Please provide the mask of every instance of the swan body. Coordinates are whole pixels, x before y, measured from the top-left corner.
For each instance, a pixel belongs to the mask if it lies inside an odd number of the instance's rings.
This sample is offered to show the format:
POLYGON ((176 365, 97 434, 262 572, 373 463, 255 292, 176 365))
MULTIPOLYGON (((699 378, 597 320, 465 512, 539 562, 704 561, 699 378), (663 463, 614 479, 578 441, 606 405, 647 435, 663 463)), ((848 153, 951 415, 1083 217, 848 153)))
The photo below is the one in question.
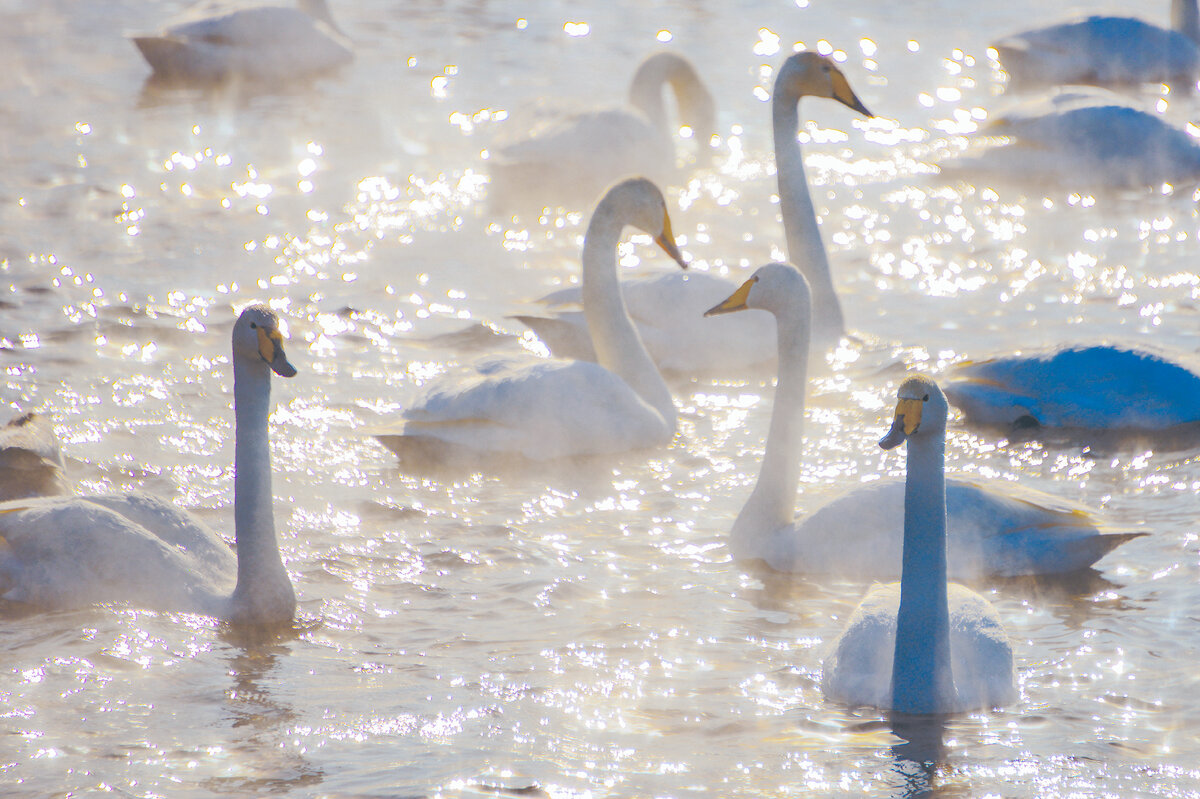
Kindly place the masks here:
POLYGON ((961 409, 968 423, 1002 427, 1027 426, 1089 430, 1159 431, 1200 421, 1200 374, 1153 353, 1110 346, 1090 346, 999 358, 975 363, 957 369, 945 391, 951 402, 961 409))
POLYGON ((994 120, 980 132, 980 141, 968 150, 966 155, 943 164, 943 173, 1029 183, 1059 185, 1090 190, 1135 190, 1162 185, 1200 181, 1200 145, 1189 133, 1166 122, 1162 117, 1119 102, 1108 92, 1080 90, 1064 92, 1021 105, 994 120))
POLYGON ((45 418, 28 412, 0 427, 0 501, 30 497, 63 494, 68 491, 64 475, 64 462, 58 440, 45 418))
POLYGON ((909 714, 947 713, 1005 704, 1016 697, 1012 649, 997 612, 985 598, 964 587, 947 583, 947 537, 944 471, 945 426, 949 405, 935 383, 924 376, 913 376, 901 383, 895 421, 880 445, 888 450, 907 440, 909 451, 905 488, 903 562, 900 582, 875 588, 861 601, 823 663, 822 688, 828 698, 854 705, 867 705, 909 714))
MULTIPOLYGON (((758 559, 781 571, 833 574, 855 577, 893 578, 898 575, 903 537, 904 484, 888 478, 864 485, 825 505, 804 519, 794 521, 794 503, 799 478, 811 295, 796 269, 788 264, 770 264, 761 268, 740 290, 709 313, 723 313, 754 307, 774 313, 778 332, 779 378, 760 474, 754 490, 734 522, 729 548, 739 559, 758 559)), ((948 568, 958 579, 1068 572, 1088 567, 1112 549, 1139 534, 1103 532, 1087 512, 1042 493, 1000 485, 986 486, 950 480, 945 489, 948 512, 948 568)))
POLYGON ((376 438, 403 457, 407 448, 416 446, 422 454, 442 448, 450 452, 464 450, 536 461, 606 454, 666 444, 674 436, 676 412, 672 396, 636 331, 621 295, 615 252, 625 225, 632 225, 650 233, 667 253, 685 267, 671 233, 665 202, 659 189, 643 177, 621 181, 607 192, 594 211, 584 239, 582 299, 597 363, 559 360, 532 360, 522 364, 494 359, 458 383, 438 383, 393 426, 376 432, 376 438))
POLYGON ((534 205, 539 209, 547 204, 588 208, 612 183, 627 176, 644 175, 664 186, 675 178, 675 148, 664 97, 665 86, 672 88, 682 123, 689 126, 700 145, 700 158, 708 157, 708 142, 716 130, 714 100, 688 59, 666 51, 649 56, 638 68, 631 81, 628 107, 596 109, 555 118, 533 130, 529 136, 495 148, 491 154, 491 186, 488 200, 499 207, 534 205))
POLYGON ((161 499, 144 494, 18 500, 0 504, 0 588, 3 598, 49 608, 76 607, 98 602, 127 601, 140 607, 197 612, 245 623, 286 623, 295 612, 295 593, 280 557, 273 520, 268 432, 270 372, 290 378, 296 373, 284 354, 277 316, 265 306, 251 306, 242 312, 233 329, 235 433, 235 522, 236 556, 223 539, 199 520, 161 499))
MULTIPOLYGON (((621 287, 629 312, 648 351, 659 369, 679 374, 724 374, 734 371, 756 370, 774 363, 774 323, 769 315, 756 313, 705 319, 702 313, 734 290, 738 284, 709 273, 689 271, 644 276, 622 281, 621 287)), ((582 311, 578 309, 582 291, 574 285, 553 293, 539 300, 551 313, 544 315, 519 315, 514 317, 535 332, 556 356, 585 360, 596 360, 582 311)))
POLYGON ((1003 67, 1018 88, 1070 84, 1116 86, 1170 82, 1177 80, 1195 81, 1200 74, 1200 19, 1196 0, 1174 0, 1172 7, 1172 29, 1166 29, 1135 18, 1108 16, 1095 16, 1011 35, 992 44, 1003 67))
POLYGON ((134 42, 159 79, 193 83, 221 83, 236 79, 267 83, 280 83, 309 77, 341 67, 354 59, 349 41, 334 22, 324 0, 300 0, 297 8, 281 6, 260 6, 180 23, 157 34, 132 37, 134 42))

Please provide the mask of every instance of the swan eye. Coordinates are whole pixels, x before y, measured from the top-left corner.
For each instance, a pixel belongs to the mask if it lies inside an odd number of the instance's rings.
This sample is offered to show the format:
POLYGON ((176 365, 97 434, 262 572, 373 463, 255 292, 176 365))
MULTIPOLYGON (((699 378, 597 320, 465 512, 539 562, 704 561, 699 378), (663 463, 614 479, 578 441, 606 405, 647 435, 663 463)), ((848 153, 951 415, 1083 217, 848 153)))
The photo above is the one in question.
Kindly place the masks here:
POLYGON ((922 401, 928 401, 929 399, 929 395, 927 392, 922 399, 922 401))
POLYGON ((257 329, 257 324, 253 322, 250 323, 250 328, 253 329, 257 329))

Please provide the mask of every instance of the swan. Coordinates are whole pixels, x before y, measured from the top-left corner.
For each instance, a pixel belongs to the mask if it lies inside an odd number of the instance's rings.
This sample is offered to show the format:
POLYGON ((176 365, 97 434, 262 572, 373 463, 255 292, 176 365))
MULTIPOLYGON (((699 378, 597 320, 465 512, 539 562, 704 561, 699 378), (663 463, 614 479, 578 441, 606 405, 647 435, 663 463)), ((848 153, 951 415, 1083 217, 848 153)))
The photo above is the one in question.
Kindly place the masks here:
POLYGON ((57 436, 45 418, 35 413, 26 413, 10 421, 0 429, 0 501, 37 496, 64 494, 69 491, 64 476, 64 461, 57 436))
POLYGON ((629 224, 651 234, 658 245, 682 266, 687 267, 674 242, 665 201, 659 189, 646 178, 631 178, 612 186, 596 206, 585 234, 582 257, 584 311, 599 363, 558 359, 490 360, 466 378, 442 380, 404 414, 400 422, 373 434, 403 459, 409 448, 439 458, 470 452, 492 457, 532 461, 609 454, 666 444, 675 435, 676 411, 669 389, 648 354, 625 308, 617 273, 616 252, 624 228, 629 224))
POLYGON ((934 381, 916 374, 901 383, 894 422, 879 446, 889 450, 908 440, 908 459, 903 516, 903 561, 900 582, 874 588, 858 605, 823 663, 822 690, 828 698, 854 705, 868 705, 906 714, 944 713, 1003 705, 1016 699, 1012 647, 996 610, 984 597, 960 585, 947 583, 947 508, 944 470, 945 436, 948 404, 934 381))
POLYGON ((1079 88, 1028 101, 993 119, 980 131, 965 154, 941 165, 943 174, 974 180, 984 177, 998 180, 1063 186, 1078 190, 1138 190, 1162 185, 1200 182, 1200 144, 1184 130, 1167 123, 1161 116, 1132 107, 1105 90, 1079 88))
MULTIPOLYGON (((666 371, 690 374, 724 374, 734 371, 753 371, 773 364, 773 325, 768 314, 750 314, 711 320, 706 326, 700 314, 736 288, 738 283, 706 273, 677 274, 640 277, 621 284, 632 316, 655 362, 666 371)), ((776 76, 772 104, 773 131, 779 193, 788 250, 792 261, 801 266, 816 294, 814 336, 822 347, 835 343, 845 331, 842 312, 832 280, 804 170, 798 137, 800 99, 806 96, 831 98, 866 116, 872 116, 853 91, 843 73, 832 60, 809 51, 790 55, 776 76)), ((515 317, 538 335, 555 354, 588 359, 586 328, 579 312, 568 310, 551 315, 523 315, 515 317)), ((580 291, 574 287, 557 291, 539 301, 551 308, 577 304, 580 291)))
POLYGON ((293 618, 296 603, 293 587, 280 557, 273 520, 268 425, 270 406, 270 372, 289 378, 297 372, 285 356, 277 315, 264 305, 252 305, 240 313, 232 332, 235 424, 234 501, 236 556, 225 541, 202 522, 163 499, 141 493, 9 501, 0 505, 0 597, 48 608, 69 608, 100 602, 127 601, 141 607, 204 613, 234 622, 259 624, 286 623, 293 618))
POLYGON ((952 403, 962 411, 967 423, 1006 428, 1062 428, 1080 431, 1103 431, 1133 433, 1152 433, 1200 422, 1200 374, 1157 353, 1108 345, 1093 345, 1014 355, 965 364, 954 371, 944 391, 952 403))
POLYGON ((1002 66, 1017 87, 1080 84, 1115 86, 1170 82, 1176 80, 1195 81, 1200 74, 1200 13, 1196 0, 1171 0, 1172 27, 1167 29, 1130 17, 1096 16, 1014 34, 999 40, 992 45, 1002 66))
POLYGON ((710 154, 709 141, 716 132, 715 103, 690 61, 673 52, 659 52, 644 59, 631 80, 628 107, 601 108, 555 118, 535 128, 528 137, 495 147, 489 154, 491 178, 488 201, 498 208, 555 205, 588 208, 611 183, 628 176, 643 175, 665 186, 675 176, 675 149, 664 97, 664 87, 672 88, 681 122, 690 128, 699 145, 699 161, 706 161, 710 154))
MULTIPOLYGON (((780 571, 894 578, 898 573, 903 539, 904 482, 887 478, 860 487, 826 505, 801 521, 794 521, 794 504, 799 478, 812 297, 806 281, 791 264, 772 263, 762 267, 728 299, 708 312, 714 315, 758 307, 775 315, 780 373, 758 481, 731 528, 730 550, 738 559, 758 559, 780 571)), ((960 579, 1068 572, 1088 567, 1113 548, 1141 534, 1100 532, 1094 520, 1084 511, 1039 492, 953 480, 947 486, 950 573, 960 579)))
POLYGON ((325 0, 297 0, 297 8, 269 5, 243 9, 219 15, 182 22, 155 34, 133 36, 132 40, 159 79, 199 84, 224 82, 237 79, 267 83, 279 83, 305 78, 341 67, 354 59, 349 41, 334 21, 325 0))

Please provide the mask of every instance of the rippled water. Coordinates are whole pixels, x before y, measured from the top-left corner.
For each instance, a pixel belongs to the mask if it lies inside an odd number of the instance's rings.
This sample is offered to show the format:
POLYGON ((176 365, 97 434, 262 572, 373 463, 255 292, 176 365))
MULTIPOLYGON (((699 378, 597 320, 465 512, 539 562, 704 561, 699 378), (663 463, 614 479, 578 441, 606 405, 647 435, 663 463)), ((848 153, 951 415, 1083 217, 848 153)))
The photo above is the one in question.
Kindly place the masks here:
MULTIPOLYGON (((484 149, 544 96, 621 100, 632 64, 663 41, 694 57, 717 98, 724 141, 717 167, 670 191, 675 232, 697 266, 739 276, 782 251, 767 121, 771 74, 794 42, 839 53, 854 89, 880 118, 864 121, 829 101, 804 102, 806 160, 850 327, 875 344, 813 381, 800 509, 812 508, 874 474, 902 474, 904 457, 877 448, 905 365, 937 373, 957 360, 1065 340, 1151 344, 1186 360, 1197 350, 1196 199, 1191 187, 1112 197, 947 182, 930 166, 1003 101, 1000 77, 985 55, 988 40, 1056 12, 1027 0, 971 8, 955 2, 597 3, 337 3, 333 11, 355 42, 358 61, 341 75, 278 95, 211 95, 143 89, 146 69, 125 35, 167 21, 179 2, 1 2, 0 258, 5 403, 51 416, 79 491, 141 487, 172 497, 225 532, 232 531, 230 327, 235 307, 268 299, 286 318, 297 379, 275 382, 273 428, 277 525, 303 614, 295 634, 256 639, 203 617, 110 606, 56 614, 6 607, 0 629, 3 794, 406 796, 546 795, 551 796, 915 796, 933 783, 945 796, 1200 796, 1199 466, 1191 451, 1092 451, 1002 440, 950 426, 951 468, 1016 481, 1095 507, 1113 527, 1148 532, 1079 577, 982 585, 1013 636, 1021 697, 1011 706, 910 729, 824 700, 818 687, 823 649, 866 589, 862 583, 781 576, 729 559, 725 535, 756 474, 772 398, 767 380, 675 380, 681 431, 670 448, 598 465, 515 474, 407 474, 362 430, 402 408, 426 381, 474 355, 536 345, 508 316, 533 297, 577 279, 581 216, 508 221, 487 211, 484 149), (910 761, 938 761, 929 775, 910 761)), ((1200 101, 1173 92, 1163 106, 1174 122, 1200 118, 1200 101)), ((632 267, 668 269, 643 238, 622 252, 632 267)), ((1166 3, 1138 2, 1125 9, 1162 22, 1166 3)))

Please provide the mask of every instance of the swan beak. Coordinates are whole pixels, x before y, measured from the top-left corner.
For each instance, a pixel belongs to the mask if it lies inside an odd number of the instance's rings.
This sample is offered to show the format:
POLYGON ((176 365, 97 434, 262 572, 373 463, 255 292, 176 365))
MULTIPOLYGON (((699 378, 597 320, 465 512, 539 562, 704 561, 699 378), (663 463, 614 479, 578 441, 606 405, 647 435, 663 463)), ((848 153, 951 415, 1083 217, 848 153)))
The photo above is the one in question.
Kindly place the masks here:
POLYGON ((277 330, 268 330, 263 327, 257 327, 258 339, 258 348, 260 355, 275 373, 283 377, 292 377, 298 372, 288 361, 284 352, 282 334, 277 330))
POLYGON ((887 450, 897 447, 918 430, 920 425, 924 400, 912 398, 899 398, 897 405, 893 423, 889 431, 879 442, 880 447, 887 450))
POLYGON ((834 70, 831 75, 833 88, 833 98, 855 111, 868 117, 875 116, 865 106, 853 91, 844 75, 839 70, 834 70))
POLYGON ((674 260, 682 269, 688 269, 688 264, 683 258, 675 242, 675 239, 671 229, 669 216, 664 210, 663 225, 663 229, 661 235, 655 238, 655 243, 674 260))
POLYGON ((748 296, 753 286, 758 280, 756 275, 746 281, 732 294, 726 299, 703 314, 707 317, 744 310, 748 308, 748 296))

